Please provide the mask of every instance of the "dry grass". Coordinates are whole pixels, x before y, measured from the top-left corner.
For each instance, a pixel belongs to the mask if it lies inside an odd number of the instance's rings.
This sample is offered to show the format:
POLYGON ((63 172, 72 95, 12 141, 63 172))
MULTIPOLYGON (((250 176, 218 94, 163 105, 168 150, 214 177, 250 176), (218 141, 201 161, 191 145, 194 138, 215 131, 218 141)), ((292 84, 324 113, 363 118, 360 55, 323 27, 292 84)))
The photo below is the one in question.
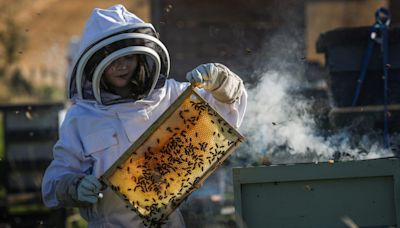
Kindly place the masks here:
POLYGON ((45 72, 51 72, 53 79, 49 81, 55 86, 64 89, 64 77, 66 73, 68 48, 71 37, 80 35, 85 23, 93 8, 106 8, 115 4, 122 4, 130 10, 146 21, 149 21, 149 9, 150 5, 149 0, 87 0, 83 1, 79 0, 20 0, 16 1, 10 0, 0 0, 0 29, 4 28, 3 24, 8 17, 13 17, 20 26, 27 38, 27 42, 23 50, 19 50, 20 54, 20 59, 17 65, 22 71, 25 77, 32 83, 36 85, 46 83, 42 77, 45 72))

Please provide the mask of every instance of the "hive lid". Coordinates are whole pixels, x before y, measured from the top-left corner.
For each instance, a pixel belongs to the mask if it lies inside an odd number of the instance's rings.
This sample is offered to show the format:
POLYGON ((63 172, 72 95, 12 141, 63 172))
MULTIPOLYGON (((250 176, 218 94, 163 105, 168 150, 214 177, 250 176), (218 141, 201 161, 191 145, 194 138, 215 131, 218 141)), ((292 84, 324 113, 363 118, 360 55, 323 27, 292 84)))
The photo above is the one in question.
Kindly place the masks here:
POLYGON ((179 205, 188 195, 201 186, 207 177, 228 157, 244 138, 239 132, 226 121, 195 91, 190 85, 167 110, 124 153, 104 174, 100 179, 108 186, 123 200, 132 211, 136 211, 144 220, 146 225, 157 225, 163 222, 179 205))

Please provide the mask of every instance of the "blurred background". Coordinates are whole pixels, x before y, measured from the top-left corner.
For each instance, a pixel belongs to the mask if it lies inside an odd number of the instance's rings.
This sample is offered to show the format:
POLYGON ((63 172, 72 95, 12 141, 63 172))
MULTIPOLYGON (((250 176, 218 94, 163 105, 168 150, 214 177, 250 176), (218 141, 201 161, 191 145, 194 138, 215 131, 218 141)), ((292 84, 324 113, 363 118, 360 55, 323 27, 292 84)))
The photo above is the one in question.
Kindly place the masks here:
MULTIPOLYGON (((375 22, 374 12, 381 6, 391 11, 391 33, 396 39, 400 22, 400 2, 393 0, 232 0, 207 1, 183 0, 84 0, 0 0, 0 150, 1 168, 0 187, 0 227, 86 227, 76 210, 48 210, 41 205, 40 188, 41 176, 52 157, 51 150, 58 136, 58 129, 64 111, 69 105, 66 96, 67 77, 79 44, 79 36, 93 8, 106 8, 115 4, 121 4, 147 22, 152 22, 160 34, 160 38, 169 50, 171 61, 171 77, 183 82, 186 73, 201 63, 214 62, 223 63, 243 78, 249 93, 248 111, 241 130, 247 140, 204 184, 180 206, 188 227, 236 227, 231 168, 236 167, 326 161, 333 159, 365 159, 392 156, 396 153, 397 130, 400 125, 395 121, 398 110, 398 99, 391 102, 390 111, 392 118, 390 123, 391 151, 382 145, 382 116, 375 117, 381 113, 383 101, 364 101, 362 110, 344 104, 332 86, 343 86, 334 83, 336 59, 332 61, 330 48, 352 45, 359 47, 360 52, 342 52, 338 58, 345 62, 354 62, 354 68, 342 70, 357 77, 364 48, 367 42, 369 29, 375 22), (340 28, 348 28, 345 33, 334 33, 340 28)), ((372 83, 368 88, 383 87, 378 83, 372 83)), ((392 65, 400 59, 395 55, 392 65)), ((400 41, 393 40, 393 44, 398 45, 400 41)), ((349 96, 354 96, 352 87, 349 96)))

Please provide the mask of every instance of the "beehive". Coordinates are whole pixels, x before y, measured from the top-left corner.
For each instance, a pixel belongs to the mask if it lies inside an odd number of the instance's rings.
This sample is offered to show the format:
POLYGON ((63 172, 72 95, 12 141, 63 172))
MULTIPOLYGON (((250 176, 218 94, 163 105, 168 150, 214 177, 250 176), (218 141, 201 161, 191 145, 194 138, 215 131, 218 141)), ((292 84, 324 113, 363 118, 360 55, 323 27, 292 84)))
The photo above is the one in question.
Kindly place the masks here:
POLYGON ((210 174, 220 165, 244 138, 231 126, 198 94, 189 86, 185 91, 171 106, 117 161, 102 177, 103 182, 112 188, 132 210, 137 212, 144 220, 146 224, 151 226, 162 223, 175 208, 192 192, 199 187, 210 174))

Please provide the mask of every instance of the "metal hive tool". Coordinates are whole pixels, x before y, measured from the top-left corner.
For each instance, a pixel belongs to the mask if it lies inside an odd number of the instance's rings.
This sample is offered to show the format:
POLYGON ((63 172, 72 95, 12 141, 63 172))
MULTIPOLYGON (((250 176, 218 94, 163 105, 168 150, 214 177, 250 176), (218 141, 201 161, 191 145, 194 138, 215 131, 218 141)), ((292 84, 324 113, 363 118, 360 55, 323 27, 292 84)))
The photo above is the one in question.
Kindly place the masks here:
POLYGON ((161 224, 178 206, 189 194, 201 186, 205 180, 233 151, 243 139, 242 135, 227 122, 190 86, 182 94, 166 111, 105 173, 101 178, 132 210, 137 212, 144 220, 146 225, 153 226, 161 224))

